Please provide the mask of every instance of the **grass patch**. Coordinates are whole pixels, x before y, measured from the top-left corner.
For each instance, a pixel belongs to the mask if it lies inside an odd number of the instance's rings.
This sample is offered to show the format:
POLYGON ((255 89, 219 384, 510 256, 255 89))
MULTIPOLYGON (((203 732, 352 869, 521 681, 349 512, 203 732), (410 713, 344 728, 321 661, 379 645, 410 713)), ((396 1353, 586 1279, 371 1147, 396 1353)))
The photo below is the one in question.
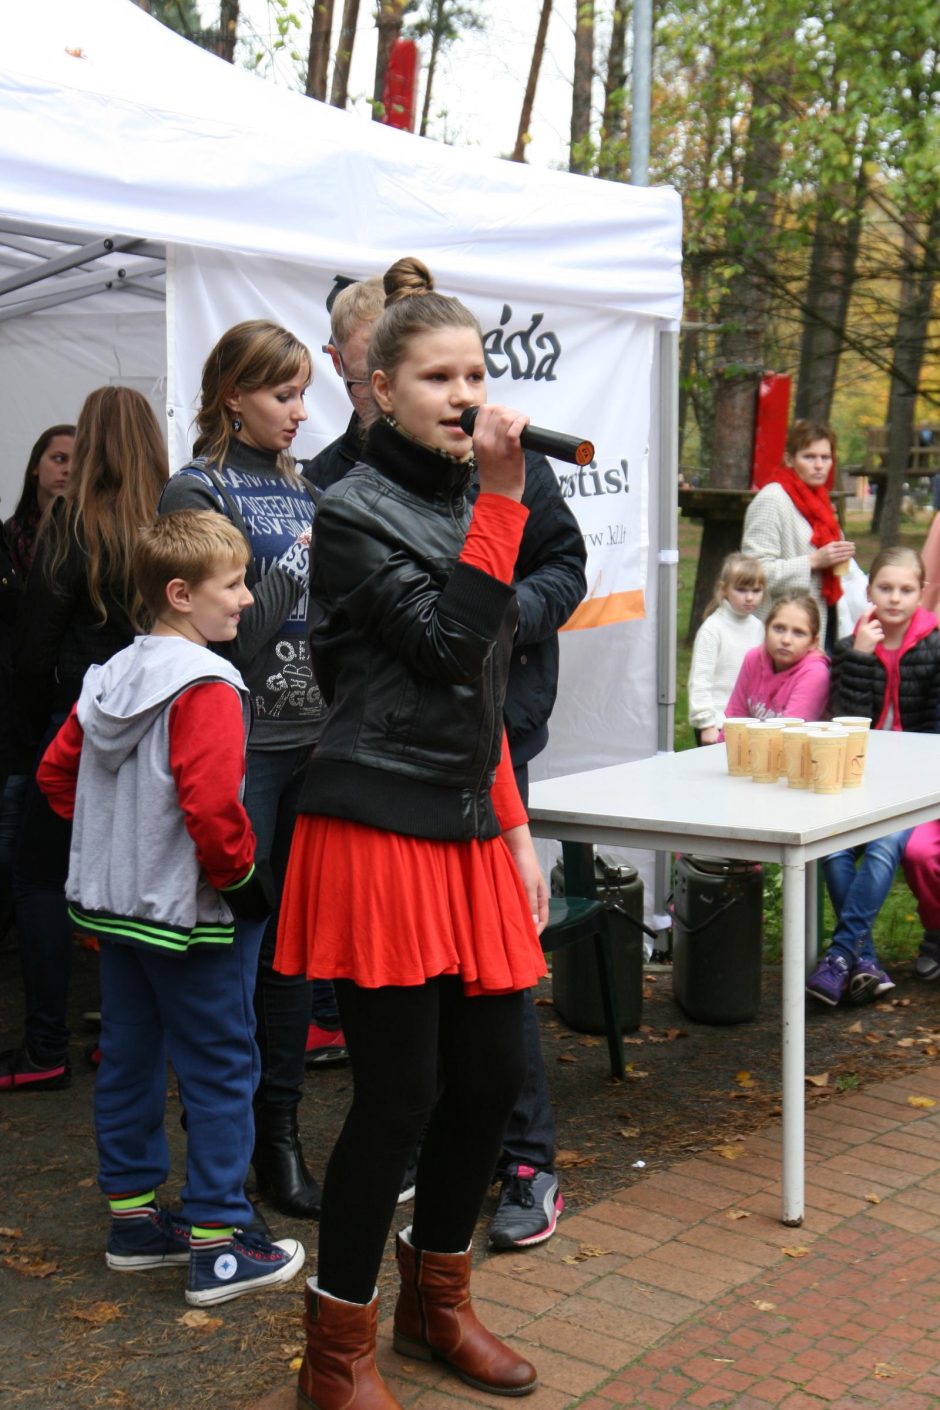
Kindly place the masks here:
MULTIPOLYGON (((702 531, 701 524, 679 516, 679 543, 677 685, 675 720, 675 749, 679 751, 695 747, 694 733, 688 723, 687 683, 691 661, 691 646, 686 640, 702 531)), ((922 934, 914 900, 899 872, 876 924, 875 942, 880 959, 886 964, 911 959, 916 954, 922 934)), ((767 865, 764 870, 764 952, 767 962, 780 962, 782 941, 782 885, 779 866, 767 865)), ((880 547, 880 541, 869 532, 869 516, 852 516, 847 516, 847 535, 856 543, 856 556, 863 567, 869 565, 880 547)), ((902 544, 920 549, 926 535, 928 523, 926 519, 903 522, 901 537, 902 544)), ((824 898, 820 938, 821 948, 832 932, 835 918, 820 869, 819 888, 824 898)))

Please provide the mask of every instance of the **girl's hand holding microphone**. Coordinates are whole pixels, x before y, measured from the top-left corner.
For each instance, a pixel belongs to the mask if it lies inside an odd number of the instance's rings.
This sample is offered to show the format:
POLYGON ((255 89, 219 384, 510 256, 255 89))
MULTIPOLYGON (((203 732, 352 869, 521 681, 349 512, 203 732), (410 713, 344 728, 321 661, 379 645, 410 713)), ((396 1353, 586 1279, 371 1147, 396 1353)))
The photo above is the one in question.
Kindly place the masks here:
POLYGON ((522 431, 529 423, 529 416, 500 405, 484 404, 479 407, 474 426, 472 439, 479 476, 481 493, 499 494, 521 502, 525 481, 524 453, 520 440, 522 431))

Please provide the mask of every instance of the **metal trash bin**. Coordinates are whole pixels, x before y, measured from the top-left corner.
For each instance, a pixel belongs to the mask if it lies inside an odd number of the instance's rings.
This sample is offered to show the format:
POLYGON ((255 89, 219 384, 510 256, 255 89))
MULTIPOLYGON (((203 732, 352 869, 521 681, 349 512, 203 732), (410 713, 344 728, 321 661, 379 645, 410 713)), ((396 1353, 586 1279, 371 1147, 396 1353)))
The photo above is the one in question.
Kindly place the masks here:
POLYGON ((677 1002, 690 1019, 709 1024, 732 1024, 753 1020, 760 1007, 762 949, 763 875, 757 863, 705 856, 683 855, 677 859, 674 884, 673 991, 677 1002))
MULTIPOLYGON (((607 910, 621 1032, 634 1032, 642 1022, 644 886, 635 867, 595 853, 595 874, 598 896, 607 910)), ((551 959, 553 1003, 561 1018, 575 1031, 596 1034, 606 1033, 594 945, 583 943, 552 951, 551 959)), ((564 896, 564 865, 560 860, 551 871, 551 891, 554 896, 564 896)))

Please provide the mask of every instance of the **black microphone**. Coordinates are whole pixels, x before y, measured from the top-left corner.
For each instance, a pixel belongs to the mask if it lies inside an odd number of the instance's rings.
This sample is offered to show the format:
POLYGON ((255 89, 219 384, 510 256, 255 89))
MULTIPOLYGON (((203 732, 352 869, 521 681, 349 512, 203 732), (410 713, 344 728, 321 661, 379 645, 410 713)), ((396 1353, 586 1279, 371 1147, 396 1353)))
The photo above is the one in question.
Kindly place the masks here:
MULTIPOLYGON (((520 439, 523 448, 539 452, 563 461, 581 466, 589 464, 594 458, 594 445, 590 441, 551 430, 529 425, 523 429, 520 439)), ((464 409, 459 418, 460 427, 468 436, 472 435, 479 407, 471 406, 464 409)))

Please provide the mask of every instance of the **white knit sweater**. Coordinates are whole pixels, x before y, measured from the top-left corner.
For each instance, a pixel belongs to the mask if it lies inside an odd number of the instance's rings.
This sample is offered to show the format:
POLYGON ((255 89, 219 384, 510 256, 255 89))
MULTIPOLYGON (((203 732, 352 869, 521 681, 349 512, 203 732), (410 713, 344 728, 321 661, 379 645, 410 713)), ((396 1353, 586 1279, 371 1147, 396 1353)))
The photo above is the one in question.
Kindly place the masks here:
POLYGON ((725 600, 703 623, 695 637, 688 683, 688 709, 690 726, 699 730, 724 725, 725 709, 747 651, 763 642, 764 630, 762 623, 754 614, 739 614, 725 600))
POLYGON ((751 502, 745 516, 741 547, 741 552, 760 561, 765 571, 768 585, 758 614, 765 619, 773 600, 788 591, 808 592, 818 604, 821 619, 820 640, 825 642, 828 608, 820 590, 821 574, 811 570, 809 560, 812 552, 810 524, 799 512, 782 486, 773 482, 761 489, 751 502))

